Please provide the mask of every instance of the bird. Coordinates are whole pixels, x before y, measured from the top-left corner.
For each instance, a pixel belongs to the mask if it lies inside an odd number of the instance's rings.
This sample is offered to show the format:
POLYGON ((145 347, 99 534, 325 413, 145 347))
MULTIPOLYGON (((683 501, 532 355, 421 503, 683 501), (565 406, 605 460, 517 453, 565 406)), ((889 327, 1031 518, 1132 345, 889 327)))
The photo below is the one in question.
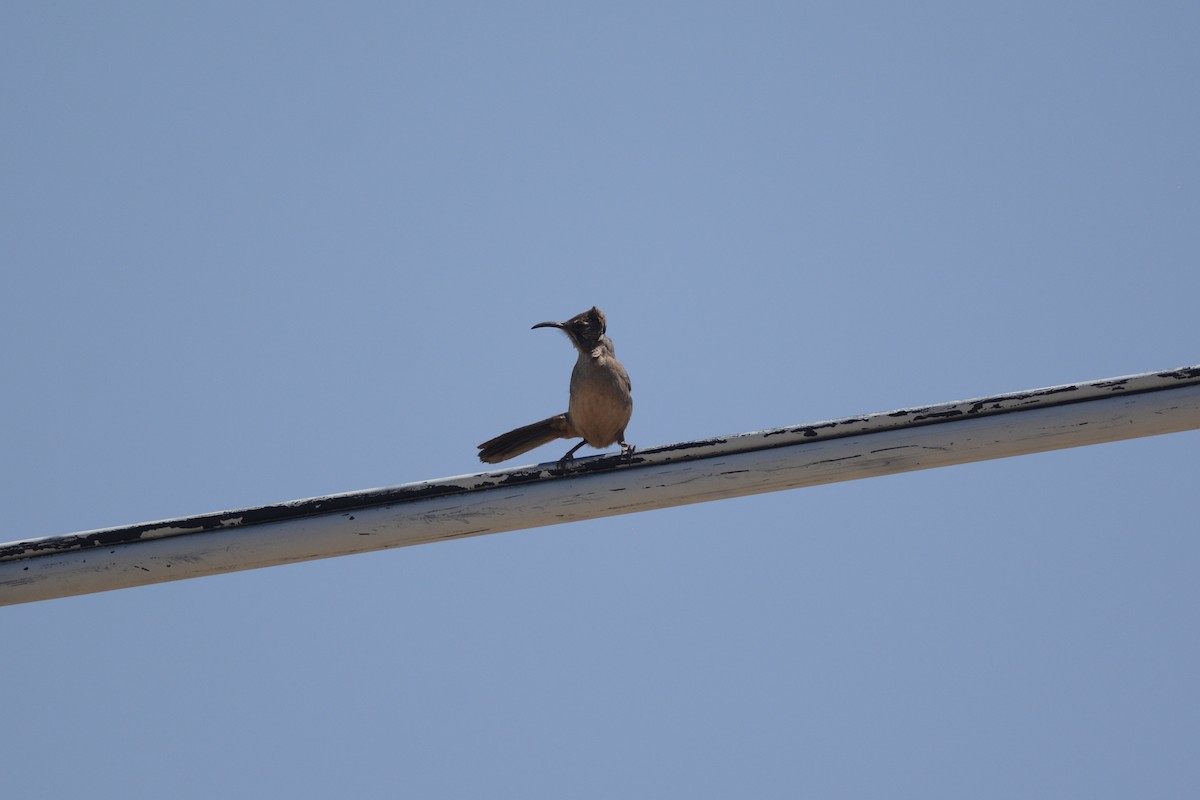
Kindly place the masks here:
POLYGON ((606 317, 598 307, 593 307, 563 322, 540 322, 530 329, 557 328, 564 332, 577 350, 577 360, 571 375, 568 411, 515 429, 478 445, 480 462, 496 463, 510 459, 556 439, 582 438, 557 462, 560 470, 585 443, 600 450, 619 443, 622 456, 630 456, 636 448, 625 441, 625 431, 632 414, 631 382, 628 373, 616 356, 613 344, 606 334, 606 317))

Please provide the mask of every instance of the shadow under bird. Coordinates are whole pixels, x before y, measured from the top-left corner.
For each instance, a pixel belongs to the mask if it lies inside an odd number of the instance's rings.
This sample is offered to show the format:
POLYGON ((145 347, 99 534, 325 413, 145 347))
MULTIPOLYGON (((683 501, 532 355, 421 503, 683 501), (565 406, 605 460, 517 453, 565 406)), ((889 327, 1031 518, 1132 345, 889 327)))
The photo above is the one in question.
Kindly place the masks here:
POLYGON ((606 335, 606 317, 596 306, 564 322, 544 322, 533 325, 532 329, 547 327, 558 328, 568 336, 579 353, 571 377, 568 411, 502 434, 478 446, 480 461, 487 463, 496 463, 512 458, 556 439, 582 438, 558 462, 560 469, 584 443, 599 450, 619 443, 623 455, 629 456, 635 449, 625 441, 625 429, 632 415, 631 381, 626 370, 616 357, 612 341, 606 335))

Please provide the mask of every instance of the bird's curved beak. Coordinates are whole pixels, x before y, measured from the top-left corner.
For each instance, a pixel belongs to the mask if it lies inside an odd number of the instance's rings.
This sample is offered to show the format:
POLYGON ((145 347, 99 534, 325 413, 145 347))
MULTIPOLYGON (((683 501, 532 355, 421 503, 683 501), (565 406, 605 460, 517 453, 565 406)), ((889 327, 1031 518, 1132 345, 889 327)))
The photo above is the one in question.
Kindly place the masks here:
POLYGON ((566 324, 559 322, 548 321, 539 323, 532 326, 531 329, 543 328, 544 327, 551 327, 566 330, 566 324))

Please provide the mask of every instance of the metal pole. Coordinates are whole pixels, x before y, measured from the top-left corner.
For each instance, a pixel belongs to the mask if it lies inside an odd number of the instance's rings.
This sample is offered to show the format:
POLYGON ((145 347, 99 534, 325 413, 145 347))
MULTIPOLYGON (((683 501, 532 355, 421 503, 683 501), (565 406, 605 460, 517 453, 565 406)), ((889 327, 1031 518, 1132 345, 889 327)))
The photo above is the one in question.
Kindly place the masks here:
POLYGON ((0 546, 0 605, 20 603, 621 514, 727 498, 1200 428, 1200 366, 1122 377, 651 448, 624 459, 616 455, 582 459, 560 474, 551 463, 178 519, 16 542, 0 546))

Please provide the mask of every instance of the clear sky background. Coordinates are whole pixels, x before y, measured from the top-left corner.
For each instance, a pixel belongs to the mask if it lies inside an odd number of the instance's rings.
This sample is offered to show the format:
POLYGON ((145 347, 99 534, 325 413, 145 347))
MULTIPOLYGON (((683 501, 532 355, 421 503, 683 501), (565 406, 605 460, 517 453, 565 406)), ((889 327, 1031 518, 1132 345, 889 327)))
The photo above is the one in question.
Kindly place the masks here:
MULTIPOLYGON (((629 441, 644 446, 1200 363, 1195 301, 1200 292, 1200 6, 1195 3, 6 3, 0 10, 0 330, 3 364, 0 540, 21 539, 475 472, 477 442, 564 409, 573 354, 562 336, 528 327, 599 305, 635 386, 629 441)), ((1191 797, 1200 781, 1200 554, 1196 510, 1200 434, 1189 433, 0 609, 5 797, 759 797, 1068 798, 1191 797)), ((565 442, 514 462, 556 460, 565 442)))

